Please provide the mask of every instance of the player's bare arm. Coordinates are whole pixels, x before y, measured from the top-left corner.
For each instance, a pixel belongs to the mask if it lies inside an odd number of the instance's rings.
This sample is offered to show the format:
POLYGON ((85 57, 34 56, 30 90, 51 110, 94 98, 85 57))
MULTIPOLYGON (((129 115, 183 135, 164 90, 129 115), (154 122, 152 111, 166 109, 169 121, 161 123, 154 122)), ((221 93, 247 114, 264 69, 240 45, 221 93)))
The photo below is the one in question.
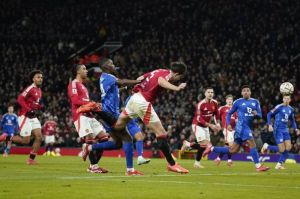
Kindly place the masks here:
POLYGON ((182 83, 178 86, 172 84, 165 79, 161 77, 160 78, 159 76, 158 81, 159 86, 160 86, 167 89, 175 91, 179 91, 184 89, 186 87, 186 83, 182 83))

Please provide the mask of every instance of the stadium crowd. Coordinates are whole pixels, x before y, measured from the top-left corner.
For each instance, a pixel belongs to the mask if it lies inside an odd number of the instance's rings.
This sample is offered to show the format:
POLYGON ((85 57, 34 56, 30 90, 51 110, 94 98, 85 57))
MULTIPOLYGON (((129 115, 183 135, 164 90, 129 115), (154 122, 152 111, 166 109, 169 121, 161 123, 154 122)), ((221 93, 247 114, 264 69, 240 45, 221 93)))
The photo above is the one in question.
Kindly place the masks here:
MULTIPOLYGON (((292 98, 292 105, 295 109, 298 124, 300 120, 300 111, 299 68, 299 60, 293 60, 300 50, 299 38, 300 26, 297 16, 300 8, 300 2, 296 0, 278 1, 265 0, 235 1, 199 1, 195 0, 183 1, 158 0, 98 1, 94 0, 42 1, 29 0, 31 1, 12 0, 7 2, 0 1, 0 57, 2 61, 0 69, 0 114, 4 114, 9 103, 16 103, 16 97, 28 82, 28 72, 36 67, 44 72, 43 99, 46 109, 42 116, 44 122, 51 114, 57 118, 57 146, 79 146, 80 142, 73 126, 66 89, 71 76, 71 65, 77 61, 65 62, 68 56, 90 43, 104 38, 109 41, 123 41, 124 47, 110 56, 119 68, 120 77, 135 79, 144 72, 161 67, 167 67, 171 61, 180 60, 186 62, 189 68, 186 80, 188 87, 184 92, 167 92, 153 104, 168 131, 171 150, 177 150, 181 145, 183 139, 194 139, 191 133, 191 123, 195 107, 199 99, 203 98, 203 87, 210 86, 215 89, 215 98, 223 105, 227 94, 233 94, 236 98, 240 97, 240 85, 251 84, 252 96, 260 100, 264 118, 255 120, 254 135, 259 148, 266 142, 273 143, 272 135, 266 131, 266 113, 282 100, 278 86, 285 81, 291 81, 296 89, 292 98)), ((144 129, 145 135, 144 148, 155 148, 155 137, 148 129, 144 129)), ((95 99, 100 95, 96 79, 92 78, 89 84, 91 97, 95 99)), ((291 131, 293 148, 291 152, 300 154, 300 137, 291 131)), ((213 145, 221 145, 225 142, 220 133, 212 135, 213 145)), ((123 91, 120 98, 124 100, 130 91, 123 91)))

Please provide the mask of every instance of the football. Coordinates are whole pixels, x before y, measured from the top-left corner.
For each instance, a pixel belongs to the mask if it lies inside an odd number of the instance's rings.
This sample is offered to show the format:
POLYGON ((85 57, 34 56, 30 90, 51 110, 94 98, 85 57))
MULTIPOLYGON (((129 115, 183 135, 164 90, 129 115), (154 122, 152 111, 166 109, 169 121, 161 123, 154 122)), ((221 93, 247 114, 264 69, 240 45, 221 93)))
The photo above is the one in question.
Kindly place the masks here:
POLYGON ((280 87, 280 93, 283 95, 291 95, 294 91, 294 86, 289 82, 285 82, 281 84, 280 87))

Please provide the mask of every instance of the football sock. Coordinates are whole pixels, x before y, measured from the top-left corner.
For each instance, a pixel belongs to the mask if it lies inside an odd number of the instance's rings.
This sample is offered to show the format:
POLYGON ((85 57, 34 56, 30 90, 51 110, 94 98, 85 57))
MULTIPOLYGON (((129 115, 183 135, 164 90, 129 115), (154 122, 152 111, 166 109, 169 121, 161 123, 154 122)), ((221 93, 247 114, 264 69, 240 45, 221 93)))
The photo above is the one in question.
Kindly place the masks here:
POLYGON ((281 164, 283 164, 288 157, 288 151, 286 150, 282 153, 281 154, 278 162, 281 164))
POLYGON ((104 150, 96 150, 96 162, 98 163, 100 160, 103 154, 104 150))
POLYGON ((137 142, 136 140, 136 148, 138 156, 142 156, 143 152, 143 141, 142 140, 138 140, 137 142))
POLYGON ((93 165, 97 164, 96 151, 93 151, 89 153, 89 156, 90 164, 93 165))
POLYGON ((133 146, 132 142, 125 142, 127 143, 123 143, 123 149, 125 153, 126 160, 126 164, 127 168, 133 168, 133 157, 134 153, 133 146))
POLYGON ((202 159, 202 155, 205 149, 204 147, 200 147, 200 149, 198 149, 196 156, 196 161, 198 161, 198 162, 202 159))
POLYGON ((253 161, 255 164, 259 164, 259 155, 256 148, 255 147, 250 149, 250 153, 252 157, 253 161))
POLYGON ((34 160, 37 154, 33 152, 30 152, 29 158, 33 160, 34 160))
POLYGON ((167 140, 165 135, 161 136, 158 136, 157 139, 157 143, 160 150, 161 150, 165 157, 167 161, 171 166, 175 165, 175 162, 170 152, 169 146, 168 145, 167 140))

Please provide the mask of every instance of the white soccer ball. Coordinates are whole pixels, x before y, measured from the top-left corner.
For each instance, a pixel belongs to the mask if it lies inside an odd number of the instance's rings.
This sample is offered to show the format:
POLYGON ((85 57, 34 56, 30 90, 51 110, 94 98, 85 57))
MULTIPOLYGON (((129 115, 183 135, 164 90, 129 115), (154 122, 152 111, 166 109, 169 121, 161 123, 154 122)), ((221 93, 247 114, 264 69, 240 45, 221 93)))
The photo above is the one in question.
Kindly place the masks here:
POLYGON ((283 95, 291 95, 294 91, 294 86, 289 82, 285 82, 281 84, 280 87, 280 93, 283 95))

